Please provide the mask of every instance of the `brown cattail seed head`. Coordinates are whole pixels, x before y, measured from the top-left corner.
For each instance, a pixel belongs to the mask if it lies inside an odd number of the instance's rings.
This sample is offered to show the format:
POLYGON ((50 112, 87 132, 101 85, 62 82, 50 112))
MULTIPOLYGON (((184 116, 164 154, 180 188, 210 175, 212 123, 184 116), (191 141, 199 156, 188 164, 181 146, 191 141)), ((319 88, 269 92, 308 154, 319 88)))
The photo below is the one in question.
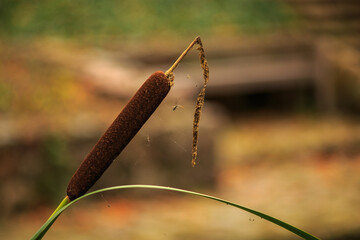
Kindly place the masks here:
POLYGON ((157 108, 168 93, 170 89, 170 82, 163 72, 159 71, 151 75, 135 94, 97 143, 83 161, 69 182, 67 189, 67 195, 71 201, 81 196, 87 192, 102 175, 104 172, 127 145, 157 108))

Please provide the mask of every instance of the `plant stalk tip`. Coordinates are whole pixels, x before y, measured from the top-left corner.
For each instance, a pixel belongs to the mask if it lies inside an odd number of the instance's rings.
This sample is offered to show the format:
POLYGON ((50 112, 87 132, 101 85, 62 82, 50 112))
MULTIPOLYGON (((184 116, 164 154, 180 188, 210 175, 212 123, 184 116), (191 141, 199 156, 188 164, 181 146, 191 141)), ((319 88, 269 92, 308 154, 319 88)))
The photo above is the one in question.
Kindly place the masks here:
POLYGON ((169 77, 180 62, 192 48, 195 44, 199 42, 200 38, 200 36, 197 36, 184 51, 178 58, 174 63, 165 73, 166 77, 169 77))

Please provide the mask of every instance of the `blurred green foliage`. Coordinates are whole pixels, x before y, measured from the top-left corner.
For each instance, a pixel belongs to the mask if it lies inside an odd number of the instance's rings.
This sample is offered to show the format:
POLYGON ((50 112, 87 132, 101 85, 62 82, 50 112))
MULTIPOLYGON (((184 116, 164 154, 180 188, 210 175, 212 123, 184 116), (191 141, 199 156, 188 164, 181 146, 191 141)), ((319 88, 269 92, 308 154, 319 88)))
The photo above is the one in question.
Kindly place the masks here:
POLYGON ((0 31, 2 35, 14 37, 54 36, 67 37, 78 37, 92 40, 111 39, 115 37, 119 37, 134 40, 149 37, 163 37, 173 35, 178 36, 190 34, 219 34, 219 29, 223 29, 238 33, 254 33, 273 30, 275 26, 281 26, 290 22, 293 16, 284 5, 276 1, 260 0, 200 0, 196 1, 188 0, 128 0, 120 1, 110 0, 106 1, 86 0, 73 1, 69 0, 28 1, 22 0, 1 0, 0 5, 0 31))

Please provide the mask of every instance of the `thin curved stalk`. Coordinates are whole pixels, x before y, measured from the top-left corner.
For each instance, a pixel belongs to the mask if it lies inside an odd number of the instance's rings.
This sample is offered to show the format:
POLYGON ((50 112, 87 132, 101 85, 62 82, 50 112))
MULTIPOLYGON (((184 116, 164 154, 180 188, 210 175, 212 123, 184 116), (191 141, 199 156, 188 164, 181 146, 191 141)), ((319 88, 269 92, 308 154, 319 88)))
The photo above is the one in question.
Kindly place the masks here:
POLYGON ((62 212, 75 203, 82 199, 98 193, 115 190, 135 188, 164 190, 173 191, 193 195, 209 199, 229 205, 243 210, 253 214, 260 217, 281 227, 307 240, 318 240, 320 239, 302 230, 280 220, 258 211, 245 207, 229 201, 212 196, 196 192, 176 188, 160 186, 152 185, 121 185, 123 186, 118 186, 106 188, 94 191, 84 195, 72 201, 61 208, 53 214, 35 234, 30 240, 40 240, 46 233, 62 212))

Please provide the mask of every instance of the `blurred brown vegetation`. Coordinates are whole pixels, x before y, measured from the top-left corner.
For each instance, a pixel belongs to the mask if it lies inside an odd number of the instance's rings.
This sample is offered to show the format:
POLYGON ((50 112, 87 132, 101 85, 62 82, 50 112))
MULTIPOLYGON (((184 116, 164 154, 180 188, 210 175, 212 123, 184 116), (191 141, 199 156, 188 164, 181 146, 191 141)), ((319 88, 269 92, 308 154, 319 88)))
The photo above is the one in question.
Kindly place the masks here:
MULTIPOLYGON (((210 193, 270 214, 326 239, 359 239, 360 163, 359 85, 360 77, 360 5, 358 1, 299 0, 183 1, 80 1, 76 2, 63 0, 29 3, 25 1, 0 1, 0 239, 21 239, 31 236, 65 194, 67 182, 84 157, 143 81, 156 70, 166 70, 194 37, 201 34, 210 67, 210 79, 200 129, 198 166, 191 168, 191 143, 192 117, 196 94, 203 82, 196 51, 189 54, 175 72, 175 85, 169 96, 94 188, 125 184, 155 184, 178 187, 210 193)), ((136 191, 106 194, 93 199, 62 216, 49 233, 48 238, 95 239, 99 238, 172 239, 269 239, 286 239, 294 237, 262 220, 211 202, 169 194, 136 191)))

